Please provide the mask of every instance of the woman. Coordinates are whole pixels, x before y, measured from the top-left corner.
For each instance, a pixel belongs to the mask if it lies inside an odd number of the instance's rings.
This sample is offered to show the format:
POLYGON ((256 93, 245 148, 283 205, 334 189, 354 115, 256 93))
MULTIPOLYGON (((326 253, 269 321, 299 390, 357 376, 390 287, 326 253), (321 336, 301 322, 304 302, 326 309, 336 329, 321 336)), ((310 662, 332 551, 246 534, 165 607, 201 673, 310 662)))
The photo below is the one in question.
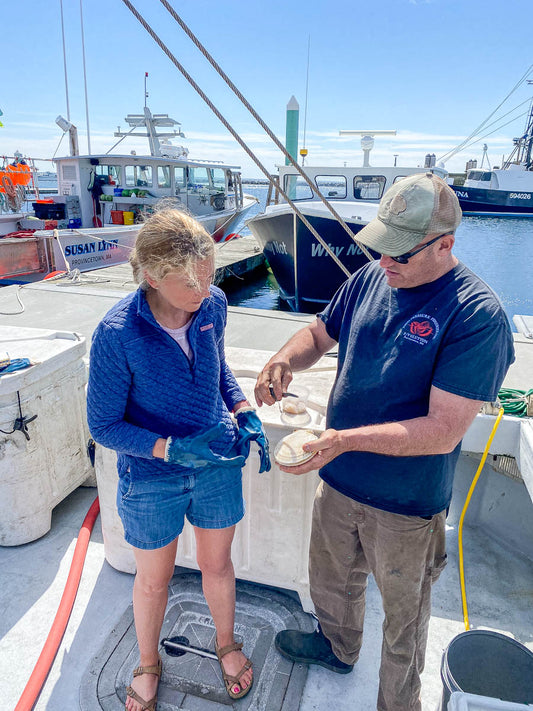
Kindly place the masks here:
POLYGON ((262 472, 270 468, 267 440, 258 416, 250 406, 224 359, 224 341, 227 305, 223 292, 212 284, 214 273, 214 242, 199 223, 186 214, 174 209, 156 212, 140 229, 130 261, 139 289, 125 297, 108 312, 93 334, 88 393, 88 420, 92 435, 98 443, 117 451, 119 479, 117 504, 127 540, 134 548, 137 570, 133 591, 133 609, 141 662, 127 691, 127 711, 155 711, 161 668, 159 638, 167 602, 167 587, 174 571, 178 539, 186 516, 194 528, 203 589, 216 629, 216 649, 228 694, 233 698, 243 697, 252 687, 252 666, 234 640, 235 580, 230 554, 236 524, 244 516, 241 470, 253 439, 258 443, 262 472))

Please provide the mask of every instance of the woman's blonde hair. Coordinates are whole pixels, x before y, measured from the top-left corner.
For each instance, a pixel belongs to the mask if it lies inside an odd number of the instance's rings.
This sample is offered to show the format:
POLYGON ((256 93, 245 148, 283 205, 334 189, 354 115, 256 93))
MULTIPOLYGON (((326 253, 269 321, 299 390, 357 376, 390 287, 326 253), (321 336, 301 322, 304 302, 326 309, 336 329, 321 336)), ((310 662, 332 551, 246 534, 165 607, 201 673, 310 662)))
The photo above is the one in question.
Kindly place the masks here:
POLYGON ((158 282, 171 272, 185 273, 194 283, 196 280, 194 270, 196 262, 214 257, 214 241, 199 222, 185 212, 177 209, 163 209, 150 216, 140 229, 136 239, 135 247, 129 258, 135 280, 144 289, 149 288, 145 278, 145 273, 158 282))

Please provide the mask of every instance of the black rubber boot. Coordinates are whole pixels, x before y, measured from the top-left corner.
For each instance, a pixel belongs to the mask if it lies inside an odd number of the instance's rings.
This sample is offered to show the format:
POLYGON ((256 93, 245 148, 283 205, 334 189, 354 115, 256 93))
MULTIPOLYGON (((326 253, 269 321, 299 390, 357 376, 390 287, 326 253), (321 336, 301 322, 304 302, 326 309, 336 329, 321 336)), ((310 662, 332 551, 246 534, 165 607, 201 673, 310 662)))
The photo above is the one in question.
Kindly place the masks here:
POLYGON ((323 634, 319 627, 314 633, 306 633, 295 630, 284 630, 278 633, 275 638, 275 647, 280 654, 293 661, 308 664, 317 664, 337 673, 346 674, 353 670, 353 665, 344 663, 333 653, 330 642, 323 634))

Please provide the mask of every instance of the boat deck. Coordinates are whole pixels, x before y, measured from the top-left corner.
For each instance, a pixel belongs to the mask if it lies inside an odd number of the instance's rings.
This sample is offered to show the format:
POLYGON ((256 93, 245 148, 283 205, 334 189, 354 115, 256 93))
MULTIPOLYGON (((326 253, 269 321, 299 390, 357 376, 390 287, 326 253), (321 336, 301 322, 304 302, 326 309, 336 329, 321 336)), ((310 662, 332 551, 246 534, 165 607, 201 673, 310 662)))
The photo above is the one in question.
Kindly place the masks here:
MULTIPOLYGON (((0 589, 0 608, 2 612, 0 649, 3 671, 3 704, 6 709, 14 708, 37 660, 60 601, 80 526, 97 493, 95 488, 80 487, 55 508, 50 532, 41 539, 22 546, 0 548, 0 561, 3 583, 0 589)), ((117 703, 99 706, 93 694, 93 706, 87 705, 88 692, 94 690, 95 660, 103 667, 109 656, 109 639, 121 624, 123 629, 132 622, 131 601, 133 577, 112 568, 105 560, 101 526, 98 518, 91 538, 80 586, 67 630, 43 691, 35 707, 37 711, 59 711, 80 709, 80 695, 84 700, 83 710, 122 708, 117 703)), ((511 635, 533 650, 533 561, 515 553, 490 537, 486 530, 467 526, 464 531, 467 590, 470 619, 473 628, 497 630, 511 635)), ((238 707, 269 711, 328 711, 333 697, 337 711, 370 711, 375 708, 381 640, 382 611, 378 592, 372 577, 369 584, 363 646, 360 659, 352 674, 340 676, 319 667, 310 667, 299 699, 291 696, 293 705, 283 707, 283 697, 267 706, 262 701, 264 686, 278 659, 255 665, 256 683, 249 706, 242 701, 238 707)), ((463 630, 457 556, 457 531, 453 511, 447 532, 449 562, 433 592, 433 609, 425 670, 423 676, 422 698, 424 711, 436 711, 442 691, 440 665, 443 652, 452 638, 463 630)), ((218 701, 198 697, 194 705, 161 705, 161 711, 177 708, 219 711, 227 707, 225 699, 218 701)), ((249 584, 238 587, 237 625, 242 612, 239 607, 245 606, 249 584)), ((190 577, 181 569, 172 581, 172 591, 180 590, 180 575, 185 574, 183 584, 190 585, 190 577)), ((255 604, 268 609, 268 598, 263 605, 259 596, 255 604)), ((130 649, 126 649, 120 662, 126 664, 130 649)), ((164 665, 173 664, 173 658, 164 658, 164 665)), ((191 643, 201 646, 196 639, 189 637, 191 643)))
MULTIPOLYGON (((378 591, 372 578, 369 583, 363 649, 353 673, 342 677, 319 667, 288 666, 264 640, 248 631, 256 617, 276 631, 272 605, 286 599, 286 621, 293 612, 303 625, 313 625, 313 617, 295 609, 296 593, 261 587, 250 607, 251 584, 242 582, 238 585, 237 628, 254 660, 255 688, 245 699, 234 704, 216 690, 216 682, 222 683, 214 662, 192 664, 189 654, 190 680, 189 693, 176 696, 173 680, 179 676, 175 658, 165 657, 160 711, 182 708, 191 711, 221 711, 230 707, 258 711, 327 711, 334 700, 337 711, 372 711, 376 704, 381 638, 382 610, 378 591), (276 674, 286 674, 282 683, 276 674)), ((532 538, 531 499, 523 481, 486 465, 483 474, 484 483, 475 493, 466 520, 464 538, 466 576, 470 623, 473 627, 493 629, 512 636, 533 650, 533 555, 526 554, 532 538)), ((115 688, 135 664, 131 647, 117 645, 120 630, 131 630, 131 600, 133 576, 117 571, 105 561, 102 528, 98 517, 90 542, 82 579, 66 633, 35 709, 41 711, 120 709, 120 691, 115 688), (97 683, 115 650, 115 671, 105 693, 98 694, 97 683)), ((0 658, 2 662, 2 700, 4 708, 14 708, 38 658, 61 599, 80 525, 98 492, 94 487, 80 487, 54 508, 50 533, 33 542, 15 547, 0 547, 0 566, 3 572, 0 593, 0 658)), ((90 339, 93 328, 113 303, 133 288, 128 274, 115 267, 90 274, 78 284, 44 283, 0 289, 0 324, 75 331, 90 339), (20 312, 17 293, 25 309, 20 312)), ((443 653, 454 636, 464 630, 458 570, 457 523, 466 494, 480 457, 466 453, 461 456, 447 528, 449 562, 433 592, 433 610, 422 691, 423 711, 436 711, 442 692, 440 665, 443 653)), ((313 316, 229 307, 226 345, 274 351, 313 316)), ((505 384, 526 389, 533 371, 533 342, 517 334, 515 340, 519 357, 505 384)), ((189 603, 198 604, 196 574, 177 568, 171 590, 172 604, 183 590, 190 590, 189 603)), ((195 610, 205 628, 196 627, 199 637, 209 646, 209 618, 198 605, 195 610)), ((253 534, 268 536, 268 531, 253 534)))

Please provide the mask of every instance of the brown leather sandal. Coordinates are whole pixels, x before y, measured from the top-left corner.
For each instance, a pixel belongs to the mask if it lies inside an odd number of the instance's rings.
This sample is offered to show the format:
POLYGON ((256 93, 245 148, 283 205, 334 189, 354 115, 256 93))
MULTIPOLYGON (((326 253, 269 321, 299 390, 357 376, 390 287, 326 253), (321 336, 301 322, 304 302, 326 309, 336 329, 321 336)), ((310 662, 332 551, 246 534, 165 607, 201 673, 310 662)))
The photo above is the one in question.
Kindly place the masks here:
POLYGON ((253 683, 253 678, 247 687, 243 688, 241 684, 240 679, 245 672, 252 668, 252 662, 248 658, 243 666, 236 676, 227 674, 222 663, 222 658, 229 653, 233 651, 241 651, 244 644, 235 642, 220 649, 215 641, 215 651, 217 655, 226 689, 229 696, 233 699, 239 699, 248 694, 252 687, 253 683), (241 690, 238 692, 234 692, 233 687, 237 685, 241 690))
MULTIPOLYGON (((131 686, 126 687, 126 694, 135 701, 141 705, 141 711, 156 711, 157 697, 157 692, 148 702, 139 696, 131 686)), ((160 656, 159 656, 157 665, 147 666, 140 666, 134 669, 133 674, 133 678, 145 674, 153 674, 157 675, 159 681, 161 679, 162 669, 162 661, 160 656)))

